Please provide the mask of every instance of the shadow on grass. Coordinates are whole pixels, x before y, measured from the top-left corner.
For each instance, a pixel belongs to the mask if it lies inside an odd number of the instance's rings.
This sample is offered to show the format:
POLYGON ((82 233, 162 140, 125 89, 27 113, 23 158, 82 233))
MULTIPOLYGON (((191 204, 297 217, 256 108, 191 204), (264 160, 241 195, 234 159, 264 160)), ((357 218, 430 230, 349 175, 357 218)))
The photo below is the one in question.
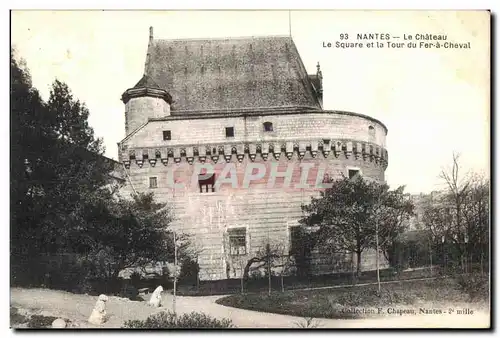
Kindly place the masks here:
POLYGON ((377 316, 377 307, 385 308, 389 306, 408 306, 421 301, 426 302, 432 302, 436 300, 461 303, 470 301, 469 296, 461 290, 459 283, 453 277, 433 280, 407 281, 384 284, 380 296, 376 285, 359 286, 355 288, 350 287, 331 289, 307 290, 295 290, 283 292, 275 292, 270 295, 263 293, 235 294, 218 299, 216 303, 221 305, 250 310, 282 314, 308 318, 351 319, 367 318, 377 316))
MULTIPOLYGON (((20 329, 24 328, 33 329, 38 329, 51 328, 53 321, 59 317, 39 315, 32 314, 34 315, 24 315, 19 312, 18 308, 14 307, 10 307, 10 321, 11 327, 20 329)), ((68 323, 70 321, 64 320, 68 323)))

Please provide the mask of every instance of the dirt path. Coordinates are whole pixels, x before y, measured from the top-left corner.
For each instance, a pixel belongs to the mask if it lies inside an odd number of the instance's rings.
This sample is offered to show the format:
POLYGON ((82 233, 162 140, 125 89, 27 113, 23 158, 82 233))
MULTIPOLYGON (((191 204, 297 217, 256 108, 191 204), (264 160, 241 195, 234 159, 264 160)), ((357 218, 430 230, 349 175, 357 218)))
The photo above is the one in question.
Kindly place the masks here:
MULTIPOLYGON (((66 318, 75 322, 81 327, 94 327, 86 321, 97 299, 96 296, 79 295, 61 291, 42 289, 31 289, 11 288, 11 305, 24 309, 34 309, 38 314, 51 315, 66 318)), ((230 318, 238 328, 297 328, 297 322, 304 322, 303 318, 231 308, 216 304, 215 300, 222 296, 211 296, 207 297, 176 297, 176 309, 179 314, 195 311, 202 312, 217 318, 230 318)), ((374 319, 350 320, 318 319, 314 321, 322 328, 342 328, 403 327, 407 328, 426 327, 489 327, 489 315, 483 312, 479 314, 476 310, 474 315, 463 316, 455 315, 410 315, 402 316, 396 315, 374 319)), ((107 311, 112 317, 101 327, 110 328, 120 328, 125 320, 144 319, 154 313, 172 309, 173 295, 165 294, 163 298, 164 308, 155 309, 147 306, 146 302, 136 302, 116 297, 110 297, 107 306, 107 311)))

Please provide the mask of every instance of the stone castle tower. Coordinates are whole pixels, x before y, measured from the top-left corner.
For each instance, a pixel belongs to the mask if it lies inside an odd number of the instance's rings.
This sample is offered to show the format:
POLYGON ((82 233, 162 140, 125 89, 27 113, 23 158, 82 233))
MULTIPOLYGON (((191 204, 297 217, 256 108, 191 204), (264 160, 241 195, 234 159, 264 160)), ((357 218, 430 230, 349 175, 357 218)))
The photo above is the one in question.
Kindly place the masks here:
MULTIPOLYGON (((326 175, 333 177, 359 175, 382 182, 388 162, 388 154, 385 148, 387 129, 379 120, 356 113, 324 110, 322 106, 322 73, 318 63, 316 74, 308 76, 292 37, 261 37, 194 40, 168 40, 154 39, 151 27, 144 76, 134 87, 126 90, 122 97, 125 106, 126 136, 119 144, 119 160, 125 167, 128 179, 127 191, 153 191, 158 200, 169 203, 173 208, 176 219, 173 225, 178 231, 192 235, 199 254, 200 279, 218 279, 238 277, 241 273, 241 263, 268 242, 278 243, 288 251, 293 230, 302 216, 301 206, 320 193, 316 183, 326 175), (236 174, 218 186, 216 180, 236 174)), ((315 271, 323 273, 343 269, 332 255, 324 255, 315 264, 315 271)))

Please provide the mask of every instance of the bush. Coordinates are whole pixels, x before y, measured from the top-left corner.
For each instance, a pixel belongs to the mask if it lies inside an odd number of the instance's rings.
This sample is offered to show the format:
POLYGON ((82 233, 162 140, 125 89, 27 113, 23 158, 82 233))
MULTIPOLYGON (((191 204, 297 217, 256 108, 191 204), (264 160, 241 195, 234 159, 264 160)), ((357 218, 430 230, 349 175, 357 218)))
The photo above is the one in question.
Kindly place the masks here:
POLYGON ((51 326, 53 321, 59 317, 48 316, 36 315, 32 315, 28 323, 28 327, 31 328, 50 328, 51 326))
POLYGON ((457 283, 461 291, 467 293, 471 301, 485 301, 489 299, 489 275, 477 274, 472 274, 470 275, 462 275, 457 278, 457 283))
POLYGON ((196 285, 198 279, 199 267, 198 263, 190 258, 188 257, 182 261, 182 263, 179 276, 179 283, 181 284, 188 285, 196 285))
POLYGON ((86 283, 81 285, 81 290, 90 290, 86 292, 90 295, 97 295, 104 294, 120 296, 122 293, 124 284, 124 280, 117 278, 108 278, 106 279, 89 279, 86 283))
POLYGON ((138 289, 133 285, 128 283, 124 285, 122 290, 120 294, 120 296, 127 298, 133 301, 143 301, 143 299, 139 297, 138 298, 139 294, 138 289))
POLYGON ((91 273, 92 267, 91 263, 74 254, 59 254, 55 255, 41 254, 37 257, 33 257, 31 260, 13 264, 12 271, 13 278, 11 279, 13 285, 25 287, 38 287, 42 286, 54 289, 58 289, 72 292, 74 288, 83 284, 87 281, 91 273))
POLYGON ((27 287, 37 287, 43 284, 44 274, 41 270, 36 268, 40 265, 36 259, 32 259, 31 261, 26 261, 26 259, 21 259, 17 257, 13 256, 11 259, 11 272, 10 270, 11 284, 12 286, 27 287))
POLYGON ((140 283, 142 278, 142 275, 138 272, 133 272, 130 276, 130 281, 131 283, 134 287, 139 288, 140 283))
POLYGON ((296 322, 295 325, 299 328, 317 328, 321 326, 320 322, 315 319, 312 317, 306 317, 300 322, 296 322))
POLYGON ((10 317, 11 325, 22 324, 28 322, 29 318, 19 313, 18 309, 15 307, 11 307, 10 310, 10 317))
POLYGON ((185 314, 181 316, 177 316, 171 312, 163 312, 153 315, 142 321, 140 320, 125 321, 123 328, 146 329, 180 328, 230 328, 234 327, 230 319, 224 319, 220 320, 209 316, 205 314, 196 312, 192 312, 189 314, 185 314))

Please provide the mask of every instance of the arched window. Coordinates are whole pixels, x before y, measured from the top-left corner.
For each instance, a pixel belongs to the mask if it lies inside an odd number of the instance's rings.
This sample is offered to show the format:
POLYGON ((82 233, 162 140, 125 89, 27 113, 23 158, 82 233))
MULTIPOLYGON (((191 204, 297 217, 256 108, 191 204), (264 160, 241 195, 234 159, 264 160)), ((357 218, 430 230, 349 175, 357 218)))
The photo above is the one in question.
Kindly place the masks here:
POLYGON ((370 139, 373 141, 375 137, 375 129, 373 125, 371 125, 368 127, 369 135, 370 139))
POLYGON ((207 172, 206 169, 202 169, 199 175, 198 180, 200 192, 201 193, 215 192, 215 175, 216 174, 207 172))
POLYGON ((264 131, 267 132, 273 132, 273 124, 270 122, 265 122, 263 123, 264 131))

